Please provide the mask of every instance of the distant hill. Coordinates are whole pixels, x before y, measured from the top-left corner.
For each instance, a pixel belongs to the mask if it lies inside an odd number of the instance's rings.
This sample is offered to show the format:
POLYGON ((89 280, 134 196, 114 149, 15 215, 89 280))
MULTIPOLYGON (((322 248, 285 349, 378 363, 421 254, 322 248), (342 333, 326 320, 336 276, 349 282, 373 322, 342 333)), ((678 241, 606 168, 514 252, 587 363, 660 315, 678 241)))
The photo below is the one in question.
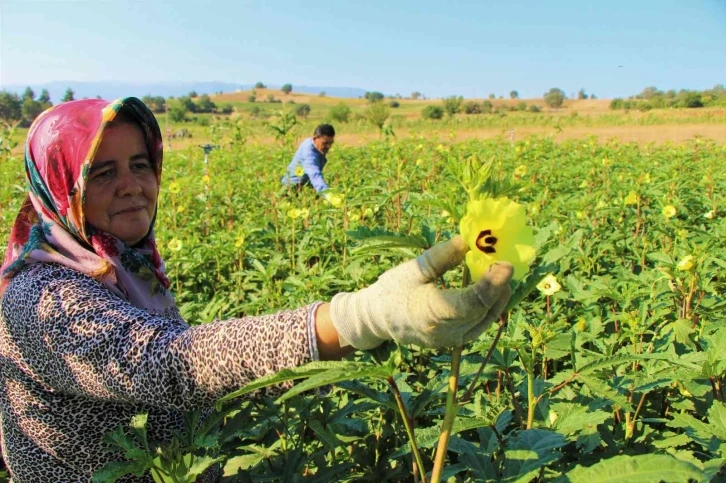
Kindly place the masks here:
MULTIPOLYGON (((68 87, 74 91, 76 99, 99 96, 106 99, 113 99, 126 96, 142 97, 146 95, 169 97, 170 96, 179 97, 194 91, 200 94, 214 94, 220 92, 227 93, 254 88, 254 84, 240 84, 216 81, 202 82, 150 83, 143 84, 107 81, 99 82, 54 81, 43 84, 13 85, 0 85, 0 89, 21 94, 29 85, 38 96, 42 89, 47 89, 54 103, 60 101, 68 87)), ((350 87, 318 86, 298 86, 293 84, 293 92, 316 94, 323 92, 328 96, 350 98, 355 98, 365 95, 366 89, 350 87)), ((270 85, 271 88, 278 88, 281 86, 270 85)))

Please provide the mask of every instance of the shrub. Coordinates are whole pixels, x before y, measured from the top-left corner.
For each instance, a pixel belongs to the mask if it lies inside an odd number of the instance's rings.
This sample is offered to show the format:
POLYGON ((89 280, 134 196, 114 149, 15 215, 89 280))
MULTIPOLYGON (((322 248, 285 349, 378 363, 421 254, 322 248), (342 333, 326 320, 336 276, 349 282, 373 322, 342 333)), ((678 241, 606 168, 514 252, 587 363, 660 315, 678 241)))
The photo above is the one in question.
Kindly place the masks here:
POLYGON ((619 109, 623 109, 624 106, 624 102, 622 98, 615 98, 610 102, 609 107, 610 109, 615 110, 619 109))
POLYGON ((479 114, 482 112, 481 107, 478 103, 473 101, 468 101, 464 106, 464 112, 467 114, 479 114))
POLYGON ((339 122, 346 123, 350 120, 349 119, 351 113, 351 109, 345 104, 341 102, 341 103, 331 107, 329 112, 331 120, 339 122))
POLYGON ((371 91, 373 92, 366 92, 364 98, 370 102, 372 103, 380 101, 384 99, 384 95, 380 92, 376 91, 371 91))
POLYGON ((288 94, 293 91, 291 90, 293 89, 291 84, 287 83, 288 84, 284 84, 281 88, 281 90, 284 94, 288 94))
POLYGON ((548 92, 544 94, 544 100, 547 105, 552 108, 556 109, 562 106, 566 96, 563 90, 558 88, 551 88, 548 92))
POLYGON ((252 103, 256 102, 256 95, 253 94, 249 94, 247 100, 248 102, 252 103))
POLYGON ((460 112, 463 101, 463 96, 451 96, 444 99, 443 102, 443 108, 446 113, 449 117, 452 117, 459 112, 460 112))
POLYGON ((389 109, 384 103, 378 102, 373 102, 365 111, 365 118, 372 124, 376 126, 380 129, 382 129, 384 125, 390 114, 389 109))
POLYGON ((311 108, 309 104, 301 104, 297 106, 295 110, 295 114, 305 119, 309 114, 311 110, 311 108))
POLYGON ((521 111, 523 112, 527 110, 527 106, 526 102, 522 101, 515 106, 515 110, 517 111, 521 111))
POLYGON ((390 102, 389 105, 392 108, 396 108, 400 107, 400 103, 398 101, 394 100, 390 102))
POLYGON ((260 81, 259 81, 255 84, 255 88, 264 89, 266 88, 265 84, 260 81))
POLYGON ((528 111, 532 113, 537 113, 541 112, 541 110, 540 106, 535 104, 531 104, 528 108, 528 111))
POLYGON ((432 119, 437 120, 443 118, 444 112, 443 108, 439 106, 429 105, 424 108, 421 113, 423 118, 428 119, 432 119))
POLYGON ((489 100, 485 100, 482 104, 481 108, 482 112, 488 114, 493 112, 493 105, 489 100))

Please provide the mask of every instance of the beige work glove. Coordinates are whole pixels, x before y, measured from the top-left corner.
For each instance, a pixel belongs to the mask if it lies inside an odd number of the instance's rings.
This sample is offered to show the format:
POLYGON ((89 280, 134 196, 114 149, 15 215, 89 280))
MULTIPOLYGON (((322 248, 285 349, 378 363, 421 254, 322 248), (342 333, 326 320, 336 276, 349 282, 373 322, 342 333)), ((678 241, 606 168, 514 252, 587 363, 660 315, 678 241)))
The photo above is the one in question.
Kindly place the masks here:
POLYGON ((442 290, 435 285, 436 279, 445 272, 459 265, 463 260, 468 248, 460 235, 436 245, 416 258, 387 271, 371 286, 354 293, 339 293, 331 300, 331 319, 339 335, 341 346, 350 345, 358 349, 372 349, 387 340, 394 340, 401 344, 415 344, 422 347, 437 347, 459 346, 479 336, 503 311, 511 295, 509 283, 513 273, 511 264, 504 262, 494 264, 481 280, 466 288, 442 290))

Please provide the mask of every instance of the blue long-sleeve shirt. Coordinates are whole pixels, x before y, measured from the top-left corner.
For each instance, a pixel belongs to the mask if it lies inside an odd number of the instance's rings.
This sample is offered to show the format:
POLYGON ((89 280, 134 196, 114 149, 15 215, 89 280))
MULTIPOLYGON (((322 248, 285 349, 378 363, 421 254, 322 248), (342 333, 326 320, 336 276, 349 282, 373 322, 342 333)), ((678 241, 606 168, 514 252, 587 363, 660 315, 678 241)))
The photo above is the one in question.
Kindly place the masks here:
POLYGON ((281 182, 286 185, 300 185, 311 184, 317 193, 329 188, 323 176, 322 171, 327 162, 326 156, 315 147, 312 137, 304 140, 300 145, 287 168, 287 171, 281 182), (299 167, 302 167, 303 176, 298 176, 300 173, 299 167))

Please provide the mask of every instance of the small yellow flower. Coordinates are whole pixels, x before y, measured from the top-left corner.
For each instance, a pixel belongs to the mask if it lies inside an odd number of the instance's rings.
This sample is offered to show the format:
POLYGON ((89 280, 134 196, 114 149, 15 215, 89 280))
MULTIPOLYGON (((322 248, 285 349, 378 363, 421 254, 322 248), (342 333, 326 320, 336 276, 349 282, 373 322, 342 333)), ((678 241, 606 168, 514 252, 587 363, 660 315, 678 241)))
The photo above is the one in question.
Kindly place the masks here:
POLYGON ((589 181, 587 180, 583 180, 581 184, 579 186, 580 189, 584 189, 589 187, 590 185, 589 181))
POLYGON ((423 160, 419 158, 420 159, 417 159, 415 163, 417 165, 415 166, 420 166, 423 162, 423 160))
POLYGON ((627 205, 637 205, 639 201, 639 198, 638 194, 634 191, 630 191, 629 193, 624 200, 624 204, 627 205))
POLYGON ((587 329, 587 322, 582 316, 581 319, 580 317, 575 325, 575 327, 576 331, 581 332, 587 329))
POLYGON ((343 203, 343 196, 340 195, 335 193, 330 193, 325 196, 326 201, 331 205, 336 208, 339 208, 343 203))
POLYGON ((360 220, 360 215, 356 212, 350 212, 349 211, 348 216, 349 221, 354 222, 356 222, 360 220))
POLYGON ((651 182, 651 178, 650 173, 646 173, 643 179, 643 183, 646 184, 650 184, 651 182))
POLYGON ((209 183, 211 179, 209 175, 205 174, 206 175, 203 175, 201 179, 204 184, 209 184, 209 183))
POLYGON ((576 217, 579 221, 580 220, 584 219, 586 215, 585 214, 583 211, 576 211, 576 217))
POLYGON ((306 219, 308 218, 310 213, 308 208, 301 208, 299 211, 299 215, 301 218, 306 219))
POLYGON ((460 221, 460 231, 470 249, 466 256, 466 262, 473 281, 479 280, 493 263, 505 260, 514 266, 514 279, 518 280, 524 277, 528 271, 528 267, 535 257, 533 229, 526 225, 525 207, 504 197, 496 199, 488 198, 469 201, 466 214, 460 221))
POLYGON ((666 205, 662 210, 662 212, 663 216, 667 219, 669 219, 675 216, 677 212, 676 208, 672 205, 666 205))
POLYGON ((603 200, 599 200, 596 206, 599 210, 600 209, 607 207, 607 203, 603 200))
POLYGON ((442 152, 446 151, 446 149, 443 144, 438 144, 436 149, 437 151, 442 152))
POLYGON ((556 278, 553 274, 549 274, 536 286, 538 290, 547 296, 553 295, 561 289, 561 286, 558 282, 556 278))
POLYGON ((695 263, 694 265, 693 257, 692 255, 688 255, 678 262, 677 267, 678 270, 684 271, 688 271, 694 268, 695 263))
POLYGON ((234 245, 236 248, 240 248, 244 245, 245 241, 245 236, 243 233, 236 238, 234 245))
POLYGON ((300 217, 301 213, 299 209, 293 208, 287 212, 287 216, 292 219, 294 220, 300 217))
POLYGON ((180 205, 176 207, 176 212, 180 214, 184 213, 186 210, 186 206, 184 205, 180 205))
POLYGON ((301 177, 305 174, 304 172, 304 168, 300 165, 298 165, 295 170, 295 176, 300 177, 301 177))
POLYGON ((181 250, 183 246, 181 241, 175 238, 168 243, 167 247, 170 251, 175 252, 179 251, 181 250))
POLYGON ((372 215, 374 214, 372 209, 370 208, 366 208, 363 213, 363 216, 367 218, 374 216, 372 215))
POLYGON ((422 150, 424 147, 424 145, 422 144, 418 144, 415 149, 418 151, 422 150))
POLYGON ((715 216, 715 211, 713 210, 711 210, 704 214, 704 218, 709 219, 713 219, 715 216))
POLYGON ((519 165, 515 170, 514 172, 515 176, 520 177, 524 177, 527 173, 527 166, 525 165, 519 165))
POLYGON ((602 159, 602 163, 603 167, 608 167, 611 163, 610 159, 606 157, 602 159))
POLYGON ((168 189, 168 191, 173 194, 178 194, 181 190, 181 188, 179 183, 175 181, 173 181, 169 184, 168 189))

